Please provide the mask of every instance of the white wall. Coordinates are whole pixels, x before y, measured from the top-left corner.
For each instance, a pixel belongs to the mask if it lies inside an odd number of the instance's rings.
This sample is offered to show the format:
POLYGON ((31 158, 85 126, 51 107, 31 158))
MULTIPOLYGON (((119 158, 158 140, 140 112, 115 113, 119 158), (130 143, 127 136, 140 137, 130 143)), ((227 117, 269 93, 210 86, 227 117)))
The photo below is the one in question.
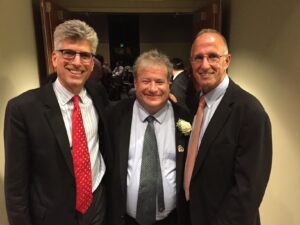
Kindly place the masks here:
POLYGON ((3 132, 3 123, 6 104, 9 99, 28 89, 34 88, 39 86, 37 62, 36 49, 34 37, 34 31, 31 4, 31 0, 0 0, 0 7, 1 11, 0 16, 0 32, 1 36, 0 47, 0 114, 0 192, 0 225, 8 225, 5 206, 3 186, 4 168, 4 155, 3 132))
POLYGON ((270 116, 273 130, 273 163, 270 181, 261 208, 262 225, 300 225, 300 140, 299 136, 300 118, 299 90, 300 84, 300 23, 300 0, 266 0, 262 1, 256 0, 231 0, 230 39, 231 52, 233 55, 233 61, 229 72, 231 77, 247 90, 256 95, 262 102, 270 116))

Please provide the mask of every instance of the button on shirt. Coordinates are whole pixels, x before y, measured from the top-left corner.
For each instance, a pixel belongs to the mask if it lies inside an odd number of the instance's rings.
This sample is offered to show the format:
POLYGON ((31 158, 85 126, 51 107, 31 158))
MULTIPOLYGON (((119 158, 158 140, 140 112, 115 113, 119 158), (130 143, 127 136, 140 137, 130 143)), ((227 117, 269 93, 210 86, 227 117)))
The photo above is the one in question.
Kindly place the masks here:
MULTIPOLYGON (((201 128, 201 131, 198 144, 198 150, 203 136, 208 125, 216 110, 224 95, 229 84, 229 79, 227 75, 226 75, 222 82, 214 89, 205 95, 206 105, 205 109, 204 110, 204 115, 201 128)), ((195 116, 194 119, 195 121, 195 116)), ((194 121, 193 124, 194 126, 194 121)))
MULTIPOLYGON (((162 176, 164 193, 165 209, 163 212, 156 212, 156 220, 160 220, 166 217, 176 206, 176 158, 175 127, 173 107, 169 101, 157 114, 153 115, 155 117, 154 126, 158 147, 162 176)), ((131 130, 129 151, 127 175, 127 214, 136 219, 136 211, 141 167, 142 157, 142 153, 144 138, 144 134, 148 123, 145 120, 149 115, 145 109, 141 106, 137 100, 136 100, 133 107, 133 113, 131 126, 131 130)))
MULTIPOLYGON (((101 181, 106 169, 105 164, 99 149, 98 121, 99 120, 97 112, 90 97, 87 93, 86 89, 83 88, 79 94, 80 99, 79 103, 83 120, 86 135, 87 139, 89 152, 90 156, 92 175, 92 191, 95 191, 101 181)), ((72 98, 75 95, 70 92, 56 79, 56 80, 53 84, 54 91, 56 95, 62 114, 68 137, 71 150, 72 144, 72 114, 74 106, 72 98)))

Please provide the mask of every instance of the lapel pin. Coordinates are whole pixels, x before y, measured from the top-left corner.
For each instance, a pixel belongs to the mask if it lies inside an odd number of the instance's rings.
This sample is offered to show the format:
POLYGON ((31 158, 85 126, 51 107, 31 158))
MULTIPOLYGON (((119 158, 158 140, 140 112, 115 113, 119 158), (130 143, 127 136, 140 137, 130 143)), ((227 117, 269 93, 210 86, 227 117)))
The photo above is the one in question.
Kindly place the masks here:
POLYGON ((184 152, 184 147, 182 145, 178 145, 177 149, 179 153, 180 152, 184 152))

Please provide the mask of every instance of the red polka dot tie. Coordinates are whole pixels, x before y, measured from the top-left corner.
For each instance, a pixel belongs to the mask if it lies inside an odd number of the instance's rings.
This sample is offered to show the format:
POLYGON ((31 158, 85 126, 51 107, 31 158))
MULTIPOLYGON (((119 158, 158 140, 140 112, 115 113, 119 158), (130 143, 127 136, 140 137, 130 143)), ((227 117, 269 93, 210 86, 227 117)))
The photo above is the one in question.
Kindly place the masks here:
POLYGON ((76 209, 83 214, 86 212, 90 205, 93 197, 92 192, 92 186, 91 167, 90 158, 88 150, 87 140, 85 132, 81 113, 79 105, 79 96, 74 96, 73 99, 74 105, 74 109, 72 115, 72 143, 73 147, 72 148, 73 164, 75 177, 76 187, 76 209))

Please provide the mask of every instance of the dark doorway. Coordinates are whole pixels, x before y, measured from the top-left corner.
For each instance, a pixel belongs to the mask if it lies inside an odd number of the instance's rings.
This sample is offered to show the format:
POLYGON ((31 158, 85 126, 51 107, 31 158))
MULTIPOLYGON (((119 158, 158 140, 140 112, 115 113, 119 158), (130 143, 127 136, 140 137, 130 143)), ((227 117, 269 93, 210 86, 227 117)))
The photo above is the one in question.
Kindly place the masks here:
POLYGON ((120 15, 109 15, 108 18, 109 40, 110 46, 110 60, 112 68, 114 68, 117 62, 121 63, 123 67, 128 65, 131 66, 136 58, 140 53, 139 38, 139 16, 136 14, 122 14, 120 15))

